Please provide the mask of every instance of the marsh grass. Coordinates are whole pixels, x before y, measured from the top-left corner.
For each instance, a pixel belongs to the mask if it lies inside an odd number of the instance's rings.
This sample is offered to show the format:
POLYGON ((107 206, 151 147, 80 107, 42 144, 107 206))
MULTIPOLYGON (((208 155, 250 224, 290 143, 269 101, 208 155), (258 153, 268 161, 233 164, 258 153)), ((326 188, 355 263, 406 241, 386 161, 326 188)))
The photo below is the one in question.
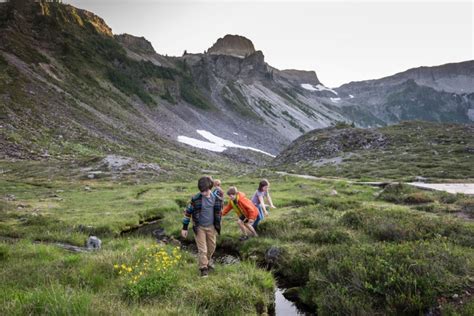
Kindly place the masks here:
MULTIPOLYGON (((120 237, 120 232, 136 226, 150 218, 159 218, 167 234, 179 238, 183 206, 196 193, 195 180, 174 182, 163 181, 142 184, 113 182, 108 180, 51 181, 28 178, 24 180, 2 180, 2 197, 14 195, 14 199, 2 199, 0 212, 2 236, 20 237, 19 242, 6 241, 0 242, 2 309, 9 314, 95 314, 114 314, 118 308, 125 314, 147 314, 158 310, 163 314, 204 314, 215 315, 254 314, 265 309, 271 302, 275 280, 272 275, 258 267, 271 267, 277 279, 286 285, 297 287, 300 300, 320 314, 420 313, 435 306, 437 298, 452 295, 472 287, 473 263, 474 223, 456 217, 459 212, 468 212, 472 207, 472 198, 461 195, 455 196, 403 187, 379 193, 377 188, 351 185, 343 181, 318 181, 276 176, 264 171, 261 176, 269 178, 271 195, 277 207, 258 227, 260 236, 241 243, 235 215, 231 212, 224 220, 217 247, 241 254, 242 263, 228 266, 218 265, 215 273, 205 280, 199 279, 195 258, 184 251, 182 261, 167 280, 152 274, 135 290, 114 270, 114 264, 134 265, 146 249, 155 243, 150 237, 120 237), (73 254, 49 244, 34 244, 32 240, 59 241, 82 245, 90 233, 97 234, 103 241, 103 249, 97 252, 73 254), (278 258, 270 265, 265 254, 272 247, 279 249, 278 258)), ((223 178, 223 188, 234 185, 251 197, 260 179, 250 177, 223 178)), ((462 311, 464 307, 448 307, 448 310, 462 311)))

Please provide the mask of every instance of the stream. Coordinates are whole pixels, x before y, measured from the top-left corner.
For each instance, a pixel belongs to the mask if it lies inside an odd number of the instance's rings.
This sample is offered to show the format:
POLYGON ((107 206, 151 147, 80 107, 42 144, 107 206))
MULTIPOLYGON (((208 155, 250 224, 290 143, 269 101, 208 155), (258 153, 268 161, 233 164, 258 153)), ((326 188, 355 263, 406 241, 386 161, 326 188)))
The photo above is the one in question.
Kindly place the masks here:
MULTIPOLYGON (((158 241, 168 242, 171 240, 177 241, 173 238, 166 235, 164 229, 161 227, 159 218, 142 223, 138 226, 122 232, 120 236, 149 236, 154 238, 158 241)), ((299 309, 295 304, 295 303, 287 299, 283 294, 285 289, 277 285, 275 289, 274 306, 269 307, 269 315, 281 316, 304 315, 308 315, 315 314, 299 309)), ((239 263, 241 260, 238 253, 234 252, 229 253, 227 250, 218 247, 214 255, 214 262, 218 264, 222 264, 226 265, 239 263)), ((194 242, 184 244, 180 245, 183 250, 188 251, 197 256, 197 249, 194 242)))

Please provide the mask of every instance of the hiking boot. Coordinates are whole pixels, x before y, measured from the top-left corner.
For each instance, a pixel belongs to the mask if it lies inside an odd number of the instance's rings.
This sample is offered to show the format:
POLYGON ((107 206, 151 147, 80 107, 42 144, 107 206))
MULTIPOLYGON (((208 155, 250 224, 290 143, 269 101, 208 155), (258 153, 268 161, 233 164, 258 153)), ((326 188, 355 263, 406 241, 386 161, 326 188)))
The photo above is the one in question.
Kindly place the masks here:
POLYGON ((239 238, 239 241, 245 241, 249 239, 250 238, 246 235, 242 236, 239 238))
POLYGON ((200 273, 201 277, 208 277, 208 268, 202 268, 201 270, 200 268, 200 273))

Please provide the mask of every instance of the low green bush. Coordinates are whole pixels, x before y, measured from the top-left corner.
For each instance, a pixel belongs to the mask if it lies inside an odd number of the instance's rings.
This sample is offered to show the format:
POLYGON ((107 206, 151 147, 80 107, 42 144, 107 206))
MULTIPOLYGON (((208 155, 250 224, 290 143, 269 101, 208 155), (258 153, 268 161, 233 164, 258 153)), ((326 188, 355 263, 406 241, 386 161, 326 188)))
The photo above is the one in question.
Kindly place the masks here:
POLYGON ((307 286, 311 294, 311 303, 318 307, 318 313, 325 315, 344 314, 372 314, 376 311, 391 314, 417 314, 436 304, 436 299, 440 293, 452 291, 459 288, 459 284, 467 284, 470 276, 474 270, 474 263, 472 254, 466 254, 463 249, 449 243, 442 238, 431 242, 419 241, 396 244, 381 243, 368 245, 337 245, 326 248, 320 252, 314 257, 316 269, 312 269, 307 286))

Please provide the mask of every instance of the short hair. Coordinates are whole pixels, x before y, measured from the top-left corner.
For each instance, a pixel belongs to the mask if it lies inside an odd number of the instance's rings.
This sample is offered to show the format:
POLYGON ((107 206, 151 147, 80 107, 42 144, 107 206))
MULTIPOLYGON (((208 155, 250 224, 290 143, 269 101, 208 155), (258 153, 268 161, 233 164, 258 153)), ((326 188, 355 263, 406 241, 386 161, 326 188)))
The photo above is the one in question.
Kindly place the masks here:
POLYGON ((219 179, 215 179, 214 181, 214 185, 216 186, 220 186, 221 185, 221 181, 219 179))
POLYGON ((266 179, 262 179, 259 184, 258 190, 261 191, 262 191, 264 186, 268 186, 270 184, 268 180, 266 179))
POLYGON ((236 195, 238 192, 237 188, 234 186, 232 186, 228 189, 227 194, 228 195, 236 195))
POLYGON ((209 176, 203 176, 205 177, 201 177, 198 181, 198 188, 200 192, 204 192, 208 190, 212 189, 213 185, 213 181, 211 177, 209 176))

